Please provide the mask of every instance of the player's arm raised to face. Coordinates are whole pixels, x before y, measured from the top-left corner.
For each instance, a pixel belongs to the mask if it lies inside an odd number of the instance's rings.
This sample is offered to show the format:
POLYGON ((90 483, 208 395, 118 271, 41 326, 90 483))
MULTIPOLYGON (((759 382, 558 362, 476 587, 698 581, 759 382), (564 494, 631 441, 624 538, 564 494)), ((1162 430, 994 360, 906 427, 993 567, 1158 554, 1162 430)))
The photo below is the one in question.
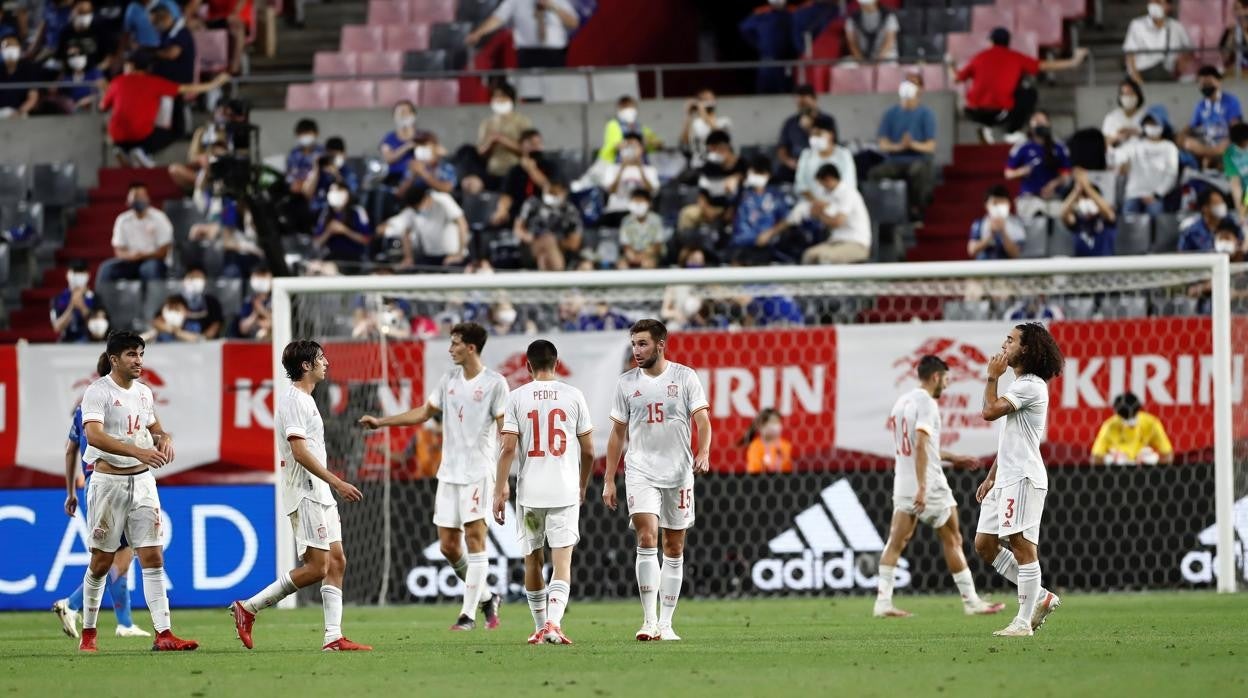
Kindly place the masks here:
MULTIPOLYGON (((994 373, 991 369, 985 385, 981 415, 986 421, 994 421, 1015 411, 1016 407, 1014 403, 1004 397, 998 397, 998 383, 1001 373, 994 373)), ((998 361, 999 357, 994 357, 993 362, 998 361)))

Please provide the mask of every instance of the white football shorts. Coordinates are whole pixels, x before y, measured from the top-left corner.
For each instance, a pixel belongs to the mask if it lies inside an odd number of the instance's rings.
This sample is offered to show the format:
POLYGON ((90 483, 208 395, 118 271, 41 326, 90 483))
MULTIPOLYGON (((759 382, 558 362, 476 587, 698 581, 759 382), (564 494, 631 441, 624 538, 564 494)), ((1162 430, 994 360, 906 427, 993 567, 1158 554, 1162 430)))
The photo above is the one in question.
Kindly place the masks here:
POLYGON ((625 483, 629 517, 638 514, 653 514, 658 516, 660 528, 672 530, 683 530, 693 526, 695 519, 694 488, 694 478, 691 471, 679 487, 658 487, 642 477, 626 474, 625 483))
POLYGON ((910 496, 893 496, 894 510, 917 516, 918 521, 933 528, 939 528, 947 522, 957 504, 950 489, 944 488, 928 491, 923 511, 916 514, 914 510, 914 498, 910 496))
POLYGON ((982 502, 977 532, 997 536, 1003 539, 1022 532, 1025 539, 1034 544, 1039 544, 1041 522, 1047 490, 1035 487, 1031 480, 1024 478, 1018 482, 1004 487, 994 488, 982 502))
POLYGON ((563 507, 547 508, 535 508, 516 506, 518 537, 524 556, 542 549, 547 543, 553 549, 574 546, 579 540, 579 516, 580 506, 578 504, 563 507))
POLYGON ((466 484, 451 484, 439 480, 436 492, 433 522, 439 528, 462 529, 465 524, 484 519, 490 514, 494 487, 493 478, 486 477, 474 483, 466 484))
POLYGON ((342 536, 340 515, 336 504, 326 505, 304 497, 300 502, 296 511, 289 514, 296 544, 298 557, 302 559, 308 548, 329 550, 332 543, 342 543, 342 536))
POLYGON ((96 472, 90 477, 87 489, 87 521, 91 548, 114 553, 119 547, 123 535, 134 549, 161 545, 161 525, 160 504, 154 476, 149 469, 135 475, 119 475, 96 472))

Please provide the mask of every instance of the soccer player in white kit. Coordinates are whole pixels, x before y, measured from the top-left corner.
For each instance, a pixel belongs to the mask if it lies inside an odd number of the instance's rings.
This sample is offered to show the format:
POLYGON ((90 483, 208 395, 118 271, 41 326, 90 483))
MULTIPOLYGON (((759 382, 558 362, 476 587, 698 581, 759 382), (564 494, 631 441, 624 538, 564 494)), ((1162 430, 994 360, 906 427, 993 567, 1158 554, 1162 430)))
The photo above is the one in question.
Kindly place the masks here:
POLYGON ((352 642, 342 634, 343 586, 346 562, 342 541, 341 521, 333 491, 349 502, 361 502, 364 495, 354 486, 328 471, 323 419, 311 394, 315 386, 327 378, 329 362, 321 346, 312 340, 295 340, 283 349, 282 364, 292 384, 277 399, 274 428, 280 437, 279 448, 283 507, 291 522, 298 554, 304 564, 280 576, 276 581, 245 601, 234 601, 230 606, 239 639, 248 650, 253 648, 252 630, 256 614, 303 588, 319 582, 324 616, 323 651, 369 651, 373 647, 352 642))
POLYGON ((516 526, 525 562, 525 590, 536 627, 527 643, 573 644, 563 633, 561 624, 570 596, 572 552, 579 539, 579 513, 594 461, 591 420, 585 398, 579 389, 559 381, 555 370, 558 360, 556 347, 548 340, 536 340, 526 349, 527 366, 533 381, 510 392, 502 432, 502 445, 496 472, 493 513, 498 524, 505 523, 505 508, 509 498, 508 473, 518 454, 516 526), (543 549, 549 543, 553 570, 549 585, 545 584, 543 549))
POLYGON ((502 425, 508 390, 506 378, 484 365, 481 356, 487 337, 486 331, 479 323, 459 323, 451 329, 450 355, 455 366, 431 391, 424 405, 400 414, 382 418, 365 415, 358 422, 367 429, 386 427, 418 425, 443 412, 443 439, 433 522, 438 528, 441 552, 464 583, 464 597, 459 617, 450 630, 467 631, 475 629, 475 612, 479 606, 484 613, 487 629, 498 628, 501 596, 493 592, 486 597, 488 569, 486 546, 491 495, 494 491, 494 474, 498 457, 498 431, 502 425), (468 555, 464 556, 460 540, 467 543, 468 555))
POLYGON ((707 397, 698 377, 691 368, 665 359, 667 330, 659 320, 643 319, 633 325, 630 331, 632 354, 637 367, 622 374, 617 384, 610 415, 613 425, 608 444, 603 500, 612 511, 617 507, 615 475, 623 452, 625 456, 627 505, 637 542, 636 575, 643 611, 643 625, 636 635, 638 641, 681 640, 671 627, 683 580, 683 553, 686 530, 694 524, 694 475, 708 473, 711 436, 707 397), (691 422, 696 422, 698 439, 696 456, 691 450, 691 422), (657 547, 660 527, 663 534, 663 559, 660 571, 657 547), (656 599, 661 601, 656 618, 656 599))
POLYGON ((168 464, 175 458, 172 437, 163 430, 155 413, 152 390, 137 380, 142 376, 145 342, 139 335, 124 330, 109 335, 106 349, 112 372, 90 384, 84 395, 81 406, 88 447, 82 459, 94 469, 87 490, 87 526, 90 533, 91 559, 83 581, 83 625, 79 649, 85 652, 97 652, 96 626, 106 579, 123 534, 137 553, 141 565, 144 595, 156 633, 152 651, 178 651, 198 649, 197 641, 179 639, 171 633, 171 619, 164 581, 160 504, 152 469, 168 464))
POLYGON ((945 559, 962 599, 964 611, 967 615, 994 614, 1004 609, 1004 604, 986 602, 979 597, 965 558, 956 502, 941 465, 942 461, 948 461, 954 468, 975 468, 977 459, 941 450, 941 419, 937 402, 947 385, 948 365, 936 355, 926 355, 916 364, 920 386, 901 396, 892 409, 888 423, 896 445, 893 495, 894 509, 888 541, 879 562, 879 586, 873 614, 877 617, 905 617, 912 614, 893 606, 892 599, 896 566, 918 523, 922 522, 935 529, 942 545, 945 559))
POLYGON ((1060 598, 1042 587, 1038 550, 1040 527, 1048 484, 1047 472, 1039 449, 1047 424, 1048 402, 1048 381, 1060 374, 1063 358, 1056 341, 1039 322, 1016 325, 1003 343, 1002 352, 991 359, 988 365, 982 412, 984 418, 992 422, 1005 416, 1006 422, 1000 433, 997 461, 977 491, 976 498, 982 504, 975 542, 977 553, 1018 588, 1019 612, 1007 627, 993 634, 1000 636, 1030 636, 1061 603, 1060 598), (1004 395, 998 396, 997 383, 1007 367, 1013 369, 1016 379, 1004 395), (1000 540, 1008 541, 1009 549, 1000 546, 1000 540))

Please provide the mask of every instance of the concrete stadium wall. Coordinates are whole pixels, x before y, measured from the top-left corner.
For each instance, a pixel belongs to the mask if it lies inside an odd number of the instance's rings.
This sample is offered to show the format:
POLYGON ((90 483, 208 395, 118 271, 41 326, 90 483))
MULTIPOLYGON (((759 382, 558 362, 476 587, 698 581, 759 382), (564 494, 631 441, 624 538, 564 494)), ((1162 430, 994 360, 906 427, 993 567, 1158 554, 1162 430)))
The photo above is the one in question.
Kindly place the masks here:
POLYGON ((16 163, 77 162, 79 187, 93 187, 96 183, 99 169, 103 163, 105 148, 105 121, 98 115, 82 114, 70 116, 43 116, 24 119, 7 119, 0 123, 0 162, 16 163))

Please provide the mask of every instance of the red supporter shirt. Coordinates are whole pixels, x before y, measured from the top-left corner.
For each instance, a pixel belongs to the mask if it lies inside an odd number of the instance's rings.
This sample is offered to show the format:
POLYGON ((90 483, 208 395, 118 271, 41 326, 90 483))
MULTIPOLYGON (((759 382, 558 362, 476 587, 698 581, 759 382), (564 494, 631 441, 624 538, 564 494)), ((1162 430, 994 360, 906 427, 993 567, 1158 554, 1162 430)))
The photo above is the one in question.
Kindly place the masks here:
POLYGON ((179 85, 166 79, 144 73, 132 73, 119 76, 110 83, 101 102, 101 110, 112 112, 108 125, 109 136, 114 143, 132 143, 144 140, 153 133, 161 99, 165 97, 175 98, 178 94, 179 85))
POLYGON ((994 46, 975 55, 966 66, 959 71, 956 77, 959 82, 972 78, 966 94, 966 106, 971 109, 993 109, 1008 110, 1014 107, 1014 93, 1021 77, 1025 75, 1036 75, 1039 71, 1039 63, 1036 59, 1005 47, 994 46))
MULTIPOLYGON (((238 0, 207 0, 206 3, 208 9, 207 18, 210 21, 215 21, 224 20, 228 18, 238 4, 238 0)), ((252 0, 246 0, 240 12, 240 16, 249 26, 253 20, 253 4, 252 0)))

